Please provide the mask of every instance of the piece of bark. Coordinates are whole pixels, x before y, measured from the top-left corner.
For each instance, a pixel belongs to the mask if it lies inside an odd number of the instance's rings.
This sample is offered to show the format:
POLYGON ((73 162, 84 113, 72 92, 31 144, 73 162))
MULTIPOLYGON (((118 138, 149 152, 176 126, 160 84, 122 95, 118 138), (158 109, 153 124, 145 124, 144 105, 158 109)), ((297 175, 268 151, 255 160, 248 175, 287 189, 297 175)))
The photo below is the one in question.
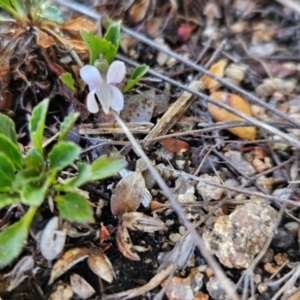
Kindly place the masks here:
MULTIPOLYGON (((156 125, 144 139, 143 147, 148 149, 152 147, 155 142, 150 140, 150 139, 158 137, 167 133, 178 121, 196 98, 193 95, 187 92, 183 92, 182 94, 170 108, 166 112, 156 125), (150 141, 147 142, 148 138, 150 141)), ((201 80, 197 80, 192 82, 189 86, 189 88, 198 91, 204 90, 206 84, 201 80)))

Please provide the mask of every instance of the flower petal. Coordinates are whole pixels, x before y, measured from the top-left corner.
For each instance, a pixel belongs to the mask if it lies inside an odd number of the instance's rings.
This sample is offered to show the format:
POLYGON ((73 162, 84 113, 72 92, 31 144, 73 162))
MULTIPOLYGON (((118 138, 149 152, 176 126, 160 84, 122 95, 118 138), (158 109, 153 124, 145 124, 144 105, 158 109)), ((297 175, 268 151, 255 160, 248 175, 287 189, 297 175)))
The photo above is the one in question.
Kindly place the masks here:
POLYGON ((113 90, 111 85, 107 84, 102 84, 98 86, 96 90, 96 94, 102 106, 103 111, 107 114, 108 112, 109 114, 110 104, 112 99, 114 95, 113 94, 113 90))
POLYGON ((107 73, 107 83, 112 84, 119 83, 124 79, 126 72, 126 68, 124 62, 118 61, 114 61, 110 66, 107 73))
POLYGON ((97 88, 97 86, 103 82, 103 80, 100 73, 96 67, 90 65, 86 65, 80 69, 80 75, 83 81, 88 85, 90 90, 93 90, 97 88))
POLYGON ((94 89, 95 90, 91 90, 88 95, 87 100, 87 109, 92 113, 97 113, 99 111, 99 107, 95 97, 96 90, 94 89))
POLYGON ((113 86, 111 86, 112 90, 112 96, 113 94, 110 105, 112 109, 118 112, 122 110, 124 106, 124 97, 122 93, 117 87, 113 86))

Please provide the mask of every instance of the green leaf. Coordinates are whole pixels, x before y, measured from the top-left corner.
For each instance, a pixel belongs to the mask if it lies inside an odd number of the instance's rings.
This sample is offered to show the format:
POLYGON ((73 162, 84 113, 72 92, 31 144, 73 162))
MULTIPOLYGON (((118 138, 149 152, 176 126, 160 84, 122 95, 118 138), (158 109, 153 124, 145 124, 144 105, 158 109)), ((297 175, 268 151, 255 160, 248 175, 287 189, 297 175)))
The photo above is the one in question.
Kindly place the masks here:
POLYGON ((96 160, 92 163, 92 171, 93 173, 89 180, 97 180, 105 178, 117 173, 119 171, 127 166, 127 162, 124 158, 115 156, 109 157, 107 155, 103 155, 96 160))
POLYGON ((93 213, 93 211, 90 205, 86 199, 77 193, 68 193, 68 194, 56 196, 54 199, 57 203, 58 208, 60 212, 60 216, 70 221, 74 221, 83 223, 90 222, 94 222, 93 213))
POLYGON ((74 80, 71 73, 67 72, 64 73, 59 77, 62 82, 63 82, 75 95, 77 91, 76 90, 74 80))
POLYGON ((0 8, 2 8, 6 11, 8 12, 14 16, 16 13, 16 11, 12 9, 10 2, 9 4, 9 0, 2 0, 0 3, 0 8))
POLYGON ((43 153, 42 153, 36 149, 38 148, 32 148, 28 153, 23 160, 24 166, 26 169, 30 169, 35 170, 42 172, 44 171, 44 165, 45 163, 43 153))
POLYGON ((50 166, 50 170, 57 171, 59 171, 70 165, 79 156, 81 149, 75 144, 70 142, 66 142, 62 141, 63 142, 60 142, 54 146, 49 154, 50 166))
POLYGON ((116 53, 118 49, 120 44, 121 34, 121 21, 119 21, 111 25, 110 26, 107 31, 104 37, 104 39, 112 43, 112 45, 114 45, 116 49, 116 53))
POLYGON ((49 99, 45 99, 34 108, 30 120, 29 127, 31 135, 32 142, 35 147, 42 153, 43 153, 42 144, 43 135, 44 131, 46 116, 49 103, 49 99))
POLYGON ((43 173, 37 170, 31 169, 26 169, 17 173, 13 182, 12 189, 14 191, 15 191, 24 186, 30 183, 36 183, 40 181, 44 175, 43 173))
MULTIPOLYGON (((17 203, 21 202, 20 201, 20 197, 15 194, 5 193, 0 193, 0 209, 1 209, 6 206, 17 203)), ((1 252, 1 248, 0 246, 0 250, 1 252)))
POLYGON ((17 144, 17 136, 15 130, 15 125, 13 121, 8 117, 5 115, 0 113, 0 134, 4 134, 6 136, 15 144, 17 144))
POLYGON ((5 228, 0 234, 0 269, 11 263, 13 259, 17 257, 21 252, 22 250, 28 235, 28 230, 36 211, 37 207, 30 207, 23 218, 17 222, 5 228))
POLYGON ((60 11, 59 9, 54 6, 49 6, 44 9, 38 12, 37 14, 42 18, 44 18, 55 22, 59 24, 63 24, 64 22, 64 20, 60 11))
POLYGON ((0 268, 2 268, 10 263, 15 258, 21 253, 23 247, 28 235, 28 228, 25 223, 23 219, 5 228, 0 234, 0 268))
POLYGON ((4 153, 0 153, 0 191, 3 191, 8 192, 11 190, 11 186, 14 180, 14 175, 15 169, 13 164, 10 160, 4 153))
POLYGON ((112 58, 111 58, 113 55, 113 59, 117 51, 116 50, 114 45, 106 40, 85 30, 81 30, 80 33, 83 40, 87 46, 89 51, 90 57, 89 65, 94 65, 94 64, 97 58, 98 59, 100 54, 102 54, 104 59, 105 59, 109 62, 111 62, 112 58))
POLYGON ((73 113, 65 118, 61 124, 60 129, 59 136, 58 140, 59 142, 65 140, 68 134, 74 125, 76 121, 79 116, 79 113, 73 113))
POLYGON ((89 181, 93 173, 92 172, 92 166, 86 163, 79 163, 78 166, 78 173, 76 177, 67 179, 65 182, 64 187, 68 190, 79 187, 85 183, 89 181))
POLYGON ((9 159, 12 162, 15 169, 21 169, 22 167, 22 155, 19 148, 17 144, 13 143, 8 137, 3 134, 0 134, 0 152, 4 153, 9 159))
POLYGON ((44 200, 46 196, 46 189, 44 184, 44 186, 40 186, 33 183, 28 183, 22 188, 21 193, 21 202, 28 205, 33 206, 40 206, 44 200))
POLYGON ((7 265, 15 258, 20 254, 23 248, 23 247, 28 235, 28 227, 25 227, 22 221, 22 220, 12 225, 5 228, 0 234, 0 246, 1 244, 0 253, 0 268, 2 268, 7 265))
POLYGON ((124 93, 131 89, 148 71, 150 67, 145 64, 144 64, 136 67, 132 73, 130 78, 127 83, 125 88, 124 89, 124 93))

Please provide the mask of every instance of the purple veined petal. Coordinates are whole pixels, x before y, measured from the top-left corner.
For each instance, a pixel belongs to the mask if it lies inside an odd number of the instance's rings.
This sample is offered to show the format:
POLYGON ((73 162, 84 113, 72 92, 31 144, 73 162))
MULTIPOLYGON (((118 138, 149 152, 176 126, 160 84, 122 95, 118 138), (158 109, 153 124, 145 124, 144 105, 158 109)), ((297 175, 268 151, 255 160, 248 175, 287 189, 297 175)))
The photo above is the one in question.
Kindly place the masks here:
POLYGON ((110 105, 112 109, 116 111, 116 112, 120 112, 123 109, 124 105, 124 97, 122 93, 117 87, 113 86, 111 86, 112 92, 112 97, 110 105))
POLYGON ((107 83, 112 84, 120 83, 124 78, 126 73, 126 68, 124 63, 120 61, 114 61, 110 66, 107 73, 106 80, 107 83))
POLYGON ((113 95, 113 91, 112 88, 114 87, 108 84, 102 84, 97 87, 96 94, 102 106, 103 111, 107 114, 108 113, 109 113, 110 106, 113 95))
POLYGON ((80 75, 83 81, 88 85, 90 90, 93 90, 97 88, 97 86, 103 82, 103 80, 99 71, 96 67, 90 65, 86 65, 80 69, 80 75))
POLYGON ((87 100, 87 108, 89 111, 89 112, 93 113, 97 113, 99 111, 99 107, 95 97, 96 89, 92 90, 91 90, 88 95, 87 100))

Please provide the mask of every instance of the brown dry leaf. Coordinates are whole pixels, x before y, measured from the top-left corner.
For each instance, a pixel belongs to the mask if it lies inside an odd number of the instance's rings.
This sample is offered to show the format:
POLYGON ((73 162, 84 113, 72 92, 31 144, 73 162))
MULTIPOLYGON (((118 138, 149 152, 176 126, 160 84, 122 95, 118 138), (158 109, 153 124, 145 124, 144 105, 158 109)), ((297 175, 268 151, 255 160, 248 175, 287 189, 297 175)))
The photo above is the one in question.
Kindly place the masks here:
POLYGON ((70 282, 74 292, 81 298, 84 299, 90 298, 95 292, 94 288, 83 278, 77 274, 73 273, 70 277, 70 282))
MULTIPOLYGON (((241 97, 235 94, 224 92, 215 92, 210 95, 210 97, 235 109, 247 115, 252 116, 251 106, 241 97)), ((244 119, 231 113, 222 108, 220 108, 208 102, 207 107, 209 112, 214 120, 218 122, 227 121, 240 121, 244 119)), ((233 128, 228 128, 227 130, 239 137, 242 138, 253 140, 256 138, 256 127, 235 127, 233 128)))
POLYGON ((60 26, 61 29, 66 30, 78 31, 82 30, 86 30, 92 33, 96 32, 97 27, 94 22, 93 22, 86 18, 80 16, 76 18, 74 18, 61 25, 60 26))
POLYGON ((64 284, 66 283, 59 282, 52 293, 48 299, 51 300, 71 300, 73 296, 73 292, 72 287, 68 284, 64 284))
MULTIPOLYGON (((225 68, 228 62, 226 59, 221 59, 210 67, 209 71, 213 74, 221 78, 223 77, 225 68)), ((221 84, 220 83, 205 75, 204 75, 202 79, 205 84, 206 84, 207 88, 208 89, 212 92, 218 88, 219 88, 221 84)))
POLYGON ((57 278, 67 271, 76 264, 81 261, 85 259, 89 255, 90 249, 83 247, 77 247, 68 250, 63 254, 61 258, 57 260, 52 269, 50 278, 48 284, 49 285, 53 283, 57 278))
POLYGON ((43 29, 41 30, 45 31, 50 34, 58 40, 61 44, 69 46, 72 48, 76 49, 75 50, 84 52, 87 51, 87 47, 85 43, 82 41, 72 39, 68 39, 61 36, 49 28, 45 26, 41 28, 43 29))
POLYGON ((110 283, 112 282, 115 276, 115 274, 111 263, 101 249, 94 248, 88 258, 87 261, 90 268, 95 274, 106 281, 110 283))
POLYGON ((127 258, 131 260, 138 261, 140 260, 140 258, 133 248, 133 245, 129 234, 127 228, 123 226, 119 226, 117 231, 116 240, 118 247, 119 251, 127 258))
POLYGON ((10 82, 10 75, 11 77, 9 59, 5 56, 7 56, 4 52, 4 54, 3 61, 1 56, 0 65, 0 108, 8 108, 11 106, 12 102, 13 95, 7 90, 7 88, 10 82))
POLYGON ((156 100, 155 97, 155 89, 151 89, 141 94, 133 95, 125 95, 124 104, 124 109, 121 111, 120 116, 125 122, 150 122, 152 117, 156 100))
POLYGON ((131 7, 129 11, 129 17, 130 21, 134 24, 139 22, 143 20, 145 18, 150 2, 150 0, 137 0, 139 1, 135 1, 135 2, 131 7))
POLYGON ((167 138, 160 141, 160 142, 164 148, 170 152, 179 153, 181 153, 189 151, 190 147, 189 144, 184 141, 173 138, 167 138))
POLYGON ((165 226, 164 225, 164 224, 161 220, 148 216, 143 213, 139 212, 132 212, 128 213, 124 213, 121 217, 122 226, 129 228, 132 230, 140 230, 140 231, 152 233, 156 231, 163 230, 165 226))
POLYGON ((161 32, 161 30, 160 29, 163 23, 163 18, 161 17, 154 17, 150 19, 149 19, 146 24, 145 28, 147 35, 148 35, 153 38, 156 38, 161 32))
POLYGON ((126 212, 132 212, 136 210, 139 206, 144 195, 145 189, 145 182, 143 177, 140 172, 135 172, 123 178, 117 185, 114 193, 111 198, 111 210, 114 215, 119 216, 126 212))
POLYGON ((47 48, 51 46, 56 45, 56 43, 54 39, 45 32, 41 30, 37 27, 35 27, 35 32, 37 37, 36 41, 38 45, 44 48, 47 48))

